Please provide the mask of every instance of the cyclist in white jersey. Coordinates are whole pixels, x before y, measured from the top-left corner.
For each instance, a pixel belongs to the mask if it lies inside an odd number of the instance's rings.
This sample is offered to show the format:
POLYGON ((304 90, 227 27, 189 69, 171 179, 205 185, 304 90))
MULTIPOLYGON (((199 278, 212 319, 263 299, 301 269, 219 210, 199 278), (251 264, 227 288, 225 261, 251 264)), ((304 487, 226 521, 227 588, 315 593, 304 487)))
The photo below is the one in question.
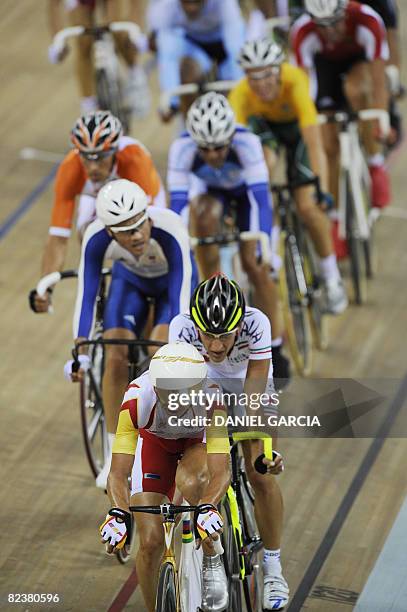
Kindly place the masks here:
MULTIPOLYGON (((191 293, 197 279, 187 232, 178 221, 177 215, 171 211, 148 206, 148 197, 139 186, 125 179, 119 179, 104 186, 99 192, 96 204, 97 219, 88 226, 83 239, 78 281, 78 287, 73 327, 76 342, 89 338, 92 331, 101 270, 105 259, 113 260, 112 277, 104 313, 104 339, 133 339, 140 336, 146 322, 150 297, 155 299, 154 325, 149 338, 166 342, 169 322, 175 315, 187 309, 191 293)), ((106 351, 103 384, 103 398, 110 444, 116 430, 118 410, 122 396, 128 382, 127 346, 108 346, 106 351)), ((78 373, 72 371, 72 359, 65 364, 65 377, 76 382, 81 379, 90 362, 85 347, 80 347, 81 368, 78 373)), ((110 462, 110 457, 96 480, 97 487, 105 488, 110 462)))
MULTIPOLYGON (((181 83, 199 82, 216 62, 218 79, 237 80, 243 75, 236 59, 240 48, 244 41, 244 23, 237 0, 160 0, 154 8, 154 21, 152 25, 156 33, 156 40, 158 55, 158 65, 161 90, 167 91, 176 87, 181 83)), ((171 109, 168 114, 161 114, 164 121, 170 120, 181 104, 175 96, 171 102, 171 109)))
MULTIPOLYGON (((131 382, 123 398, 113 450, 112 465, 108 481, 108 491, 112 507, 101 527, 102 541, 106 543, 108 553, 124 545, 131 520, 128 505, 157 505, 172 501, 176 484, 185 499, 193 505, 204 504, 212 507, 197 516, 197 529, 203 541, 202 611, 219 612, 225 610, 228 604, 227 580, 221 559, 214 551, 210 541, 218 539, 224 521, 216 506, 226 492, 230 479, 229 441, 227 435, 214 425, 211 417, 224 414, 223 406, 215 403, 219 388, 207 379, 207 367, 203 358, 193 346, 185 343, 172 343, 161 347, 152 358, 148 371, 131 382), (191 390, 204 392, 205 398, 198 403, 183 404, 175 409, 169 402, 172 396, 177 396, 181 388, 185 399, 191 390), (207 424, 191 427, 186 420, 203 414, 207 414, 207 424), (175 416, 187 425, 175 427, 171 421, 175 416), (215 399, 209 411, 206 397, 215 399), (129 495, 128 478, 131 472, 131 495, 129 495)), ((148 612, 154 612, 158 572, 163 546, 163 534, 161 517, 136 512, 135 517, 139 541, 136 563, 137 574, 148 612)))
MULTIPOLYGON (((268 171, 260 139, 244 127, 236 125, 233 110, 224 95, 211 92, 197 99, 188 111, 186 132, 172 143, 169 153, 167 183, 170 196, 170 208, 183 216, 189 203, 189 217, 191 234, 200 237, 213 236, 221 231, 221 218, 231 214, 235 205, 236 224, 239 231, 263 231, 270 237, 272 224, 272 210, 268 171)), ((255 241, 239 243, 239 252, 242 265, 254 290, 254 301, 267 315, 273 326, 273 362, 279 379, 289 379, 288 360, 281 354, 282 333, 276 288, 270 275, 269 264, 264 265, 258 262, 255 241)), ((220 269, 219 247, 215 245, 196 248, 196 255, 201 277, 206 279, 220 269)))
MULTIPOLYGON (((209 376, 227 392, 231 389, 235 390, 235 383, 242 383, 244 394, 249 398, 255 393, 267 393, 273 399, 273 371, 271 357, 271 332, 269 320, 266 315, 256 308, 246 308, 243 293, 234 281, 229 281, 224 275, 218 274, 198 285, 195 290, 190 302, 190 314, 179 314, 171 321, 169 333, 169 342, 180 340, 192 344, 207 361, 209 376)), ((289 591, 287 583, 282 574, 280 559, 280 545, 283 515, 282 495, 276 480, 272 477, 265 479, 257 473, 254 467, 254 461, 262 451, 262 441, 253 439, 242 442, 247 474, 255 494, 255 514, 261 537, 264 543, 264 589, 263 610, 281 610, 288 602, 289 591)), ((265 412, 269 410, 267 405, 265 412)))

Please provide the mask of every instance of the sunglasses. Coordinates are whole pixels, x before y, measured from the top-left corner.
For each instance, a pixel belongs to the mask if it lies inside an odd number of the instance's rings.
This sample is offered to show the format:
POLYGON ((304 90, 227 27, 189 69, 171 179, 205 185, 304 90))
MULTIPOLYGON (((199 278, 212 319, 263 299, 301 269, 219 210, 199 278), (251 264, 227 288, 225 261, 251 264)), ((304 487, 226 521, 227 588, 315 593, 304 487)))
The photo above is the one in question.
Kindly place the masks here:
POLYGON ((116 152, 113 150, 107 150, 107 151, 91 153, 92 152, 84 152, 80 151, 79 154, 81 158, 87 161, 96 161, 96 162, 111 156, 116 152))
POLYGON ((260 80, 271 77, 272 76, 278 76, 280 73, 280 67, 278 66, 273 66, 261 71, 251 72, 247 74, 248 78, 251 80, 260 80))
POLYGON ((203 152, 218 151, 222 150, 230 146, 230 142, 227 143, 217 145, 209 146, 198 146, 199 150, 203 152))
POLYGON ((145 223, 148 218, 148 213, 146 209, 143 215, 138 221, 131 225, 118 227, 113 226, 109 226, 109 229, 114 233, 118 233, 131 232, 139 228, 145 223))
POLYGON ((319 21, 315 19, 314 20, 315 24, 319 27, 325 28, 330 27, 334 27, 345 18, 344 17, 343 15, 329 20, 319 21))
POLYGON ((237 332, 237 328, 233 330, 222 334, 218 334, 207 332, 200 331, 202 335, 209 339, 217 339, 221 341, 226 340, 237 332))

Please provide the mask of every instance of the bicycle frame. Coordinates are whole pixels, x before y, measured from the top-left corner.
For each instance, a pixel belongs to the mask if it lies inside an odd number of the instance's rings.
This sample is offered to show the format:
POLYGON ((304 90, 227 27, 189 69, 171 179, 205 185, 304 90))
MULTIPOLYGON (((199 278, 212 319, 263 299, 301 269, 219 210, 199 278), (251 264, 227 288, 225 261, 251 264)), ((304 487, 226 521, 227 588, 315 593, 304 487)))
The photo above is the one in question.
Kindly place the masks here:
POLYGON ((358 238, 368 240, 370 236, 370 227, 368 214, 366 210, 363 195, 364 187, 370 191, 370 176, 365 157, 362 151, 359 135, 358 121, 367 121, 378 120, 382 134, 387 135, 389 131, 389 117, 387 111, 379 109, 367 109, 357 112, 336 112, 331 115, 319 115, 319 124, 336 123, 340 126, 339 140, 340 148, 340 175, 338 208, 339 220, 338 232, 341 239, 345 239, 347 226, 346 219, 346 177, 349 176, 354 204, 358 238))
MULTIPOLYGON (((130 506, 130 512, 137 512, 161 515, 163 516, 164 546, 164 551, 161 563, 161 567, 168 563, 173 567, 175 579, 176 605, 177 612, 181 612, 181 597, 179 579, 179 573, 176 561, 174 549, 174 532, 176 525, 176 515, 192 512, 196 513, 198 506, 176 506, 170 503, 166 503, 155 506, 130 506)), ((219 538, 214 545, 217 554, 222 554, 223 550, 219 538)), ((206 507, 202 506, 201 511, 206 511, 206 507)), ((208 510, 213 506, 207 505, 208 510)), ((185 610, 182 612, 190 612, 185 610)))

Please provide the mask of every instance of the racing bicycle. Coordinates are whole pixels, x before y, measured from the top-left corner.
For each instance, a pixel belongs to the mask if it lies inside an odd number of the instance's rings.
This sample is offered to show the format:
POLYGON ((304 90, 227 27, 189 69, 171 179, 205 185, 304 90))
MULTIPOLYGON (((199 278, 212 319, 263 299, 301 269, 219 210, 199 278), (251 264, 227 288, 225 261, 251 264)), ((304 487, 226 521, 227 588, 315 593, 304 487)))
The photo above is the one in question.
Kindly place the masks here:
POLYGON ((342 111, 319 116, 319 123, 333 123, 339 125, 340 161, 338 215, 338 235, 340 239, 346 240, 350 259, 350 269, 355 301, 358 306, 367 300, 367 280, 373 277, 376 267, 374 249, 373 231, 374 223, 378 216, 377 211, 371 207, 371 181, 369 171, 360 140, 358 122, 378 120, 383 138, 389 133, 389 117, 388 112, 380 109, 366 109, 358 112, 342 111))
POLYGON ((279 285, 283 308, 284 321, 291 354, 298 374, 305 376, 310 373, 312 364, 312 349, 313 343, 318 350, 323 350, 328 346, 326 323, 324 315, 323 288, 316 255, 308 234, 298 216, 293 196, 295 188, 311 185, 315 186, 317 201, 321 199, 318 177, 315 177, 300 183, 284 185, 274 185, 271 190, 276 197, 275 206, 280 225, 279 253, 282 264, 279 274, 279 285))
POLYGON ((121 121, 124 131, 128 133, 131 111, 124 101, 123 88, 123 81, 120 74, 119 60, 116 54, 112 34, 119 32, 126 32, 135 41, 139 41, 141 47, 144 42, 140 28, 133 22, 113 22, 108 25, 88 27, 82 26, 72 26, 59 31, 55 36, 52 44, 57 54, 61 55, 66 47, 66 42, 69 38, 83 36, 90 36, 94 39, 93 50, 97 103, 100 109, 109 110, 121 121))
MULTIPOLYGON (((159 515, 163 516, 164 542, 165 546, 160 568, 156 598, 156 612, 199 612, 201 600, 202 553, 194 550, 194 537, 191 526, 192 522, 189 518, 189 513, 193 512, 195 516, 193 523, 195 532, 196 511, 206 512, 211 509, 211 505, 192 506, 167 503, 153 506, 130 506, 129 511, 159 515), (176 518, 178 514, 183 514, 183 539, 180 566, 178 570, 174 547, 174 538, 176 523, 176 518), (189 548, 190 554, 185 554, 185 547, 189 548), (191 570, 195 570, 195 576, 191 576, 191 570)), ((220 539, 213 542, 216 554, 224 554, 220 539)))
MULTIPOLYGON (((228 579, 229 604, 226 612, 234 612, 243 610, 243 601, 247 612, 262 612, 263 585, 260 555, 263 549, 263 543, 260 537, 254 516, 254 494, 246 474, 244 460, 239 448, 238 442, 244 439, 252 439, 260 436, 253 433, 235 433, 231 439, 231 483, 220 505, 220 510, 224 520, 222 539, 222 544, 225 551, 223 557, 225 569, 228 579)), ((264 453, 255 461, 255 468, 261 473, 265 474, 266 468, 262 462, 263 457, 272 458, 272 438, 264 438, 264 453)))

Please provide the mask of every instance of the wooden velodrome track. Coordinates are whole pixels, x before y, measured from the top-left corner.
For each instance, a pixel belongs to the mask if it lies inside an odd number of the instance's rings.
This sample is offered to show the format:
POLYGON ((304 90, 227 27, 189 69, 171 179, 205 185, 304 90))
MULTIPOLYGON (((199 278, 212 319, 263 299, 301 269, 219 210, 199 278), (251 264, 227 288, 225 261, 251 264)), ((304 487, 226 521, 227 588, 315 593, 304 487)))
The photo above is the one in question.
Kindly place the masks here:
MULTIPOLYGON (((138 588, 125 605, 132 586, 128 578, 133 569, 105 556, 96 530, 108 507, 106 497, 94 487, 83 449, 79 423, 78 388, 65 382, 61 370, 72 346, 71 323, 75 289, 73 282, 57 288, 54 316, 36 316, 28 310, 27 295, 38 279, 41 254, 48 226, 52 197, 51 163, 20 160, 20 149, 28 146, 62 153, 68 148, 68 132, 79 111, 71 60, 56 68, 47 64, 46 53, 48 37, 44 2, 33 0, 2 0, 0 35, 3 50, 1 118, 1 198, 0 227, 2 358, 0 362, 1 388, 0 460, 2 492, 0 541, 1 577, 0 610, 48 610, 46 604, 7 604, 8 593, 58 593, 61 600, 54 609, 69 611, 144 610, 138 588)), ((349 610, 363 587, 406 494, 406 440, 394 438, 372 447, 372 439, 284 440, 280 444, 286 458, 286 470, 280 481, 285 501, 286 515, 283 548, 283 563, 294 600, 289 610, 331 611, 349 610)), ((394 390, 403 379, 405 387, 389 407, 405 409, 407 298, 405 283, 407 264, 406 238, 407 220, 387 216, 376 226, 379 249, 379 272, 371 287, 369 303, 362 308, 352 307, 340 318, 330 322, 330 348, 315 359, 314 370, 316 377, 360 377, 397 379, 394 390)), ((152 112, 148 120, 133 127, 133 134, 146 143, 163 174, 172 128, 163 128, 152 112)), ((407 210, 404 197, 407 153, 402 147, 390 162, 394 191, 394 208, 407 210)), ((73 268, 79 259, 76 241, 72 238, 67 266, 73 268)), ((402 17, 407 15, 407 9, 401 1, 402 17)))

